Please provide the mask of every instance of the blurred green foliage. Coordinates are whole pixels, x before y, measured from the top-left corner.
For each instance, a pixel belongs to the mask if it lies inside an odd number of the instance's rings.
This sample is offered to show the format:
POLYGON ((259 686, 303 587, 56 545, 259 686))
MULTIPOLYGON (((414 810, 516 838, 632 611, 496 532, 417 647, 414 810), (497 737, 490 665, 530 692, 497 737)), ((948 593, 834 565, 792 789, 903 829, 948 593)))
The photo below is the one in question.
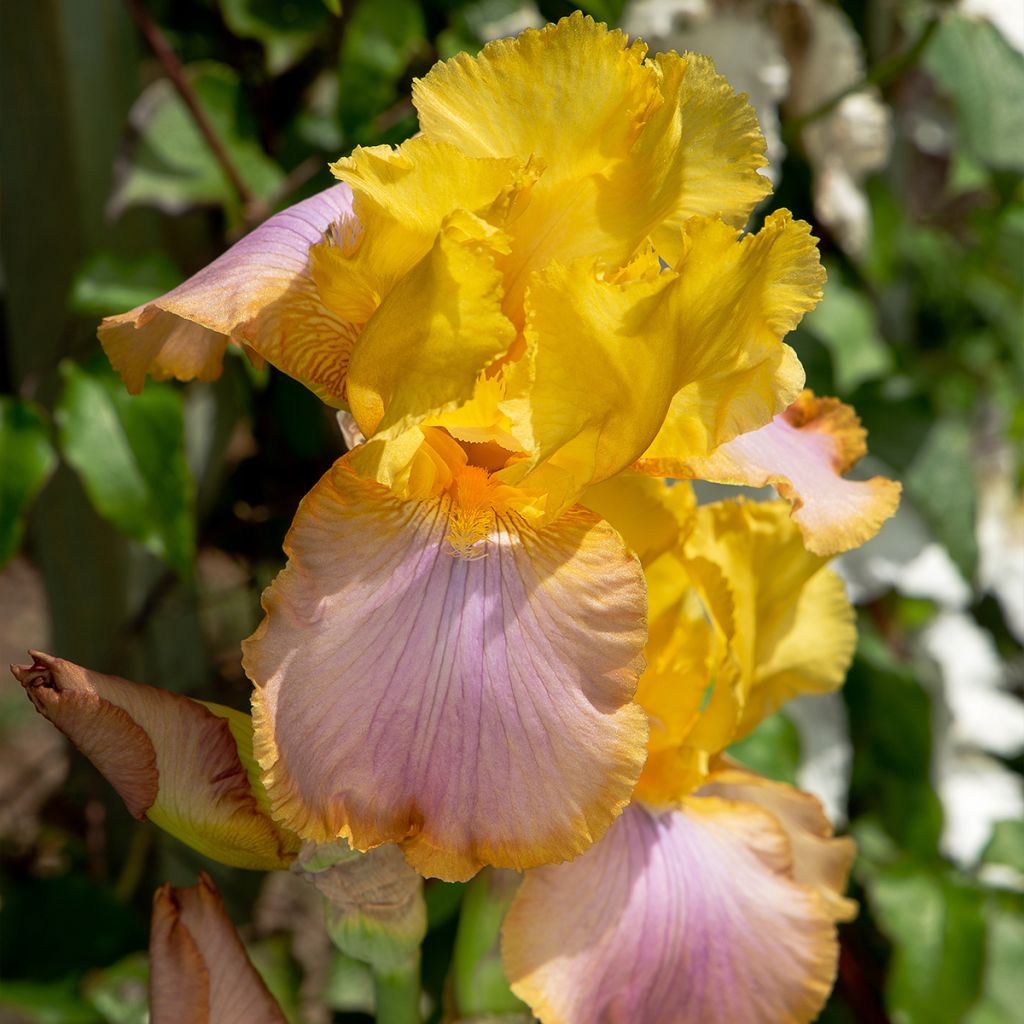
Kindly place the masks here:
MULTIPOLYGON (((91 667, 241 707, 248 701, 236 645, 259 621, 258 593, 282 564, 281 542, 297 502, 343 448, 331 413, 295 383, 229 356, 222 379, 210 384, 150 384, 131 399, 96 354, 95 319, 145 302, 201 267, 262 217, 330 184, 327 164, 358 145, 396 143, 417 130, 409 85, 437 59, 479 45, 523 16, 518 0, 189 0, 146 0, 242 184, 231 179, 119 0, 43 0, 0 7, 0 162, 5 343, 0 404, 0 565, 22 548, 41 576, 49 618, 33 641, 91 667)), ((942 5, 843 0, 872 67, 909 45, 927 16, 944 19, 919 60, 883 86, 895 130, 888 166, 866 183, 872 230, 866 252, 851 256, 816 222, 830 279, 826 298, 793 337, 814 389, 852 401, 868 427, 873 455, 906 485, 907 499, 972 588, 966 613, 993 638, 1019 698, 1024 680, 1021 645, 978 575, 979 457, 994 440, 1013 453, 1024 442, 1024 188, 1024 58, 992 25, 942 5)), ((933 600, 884 591, 865 599, 859 652, 843 696, 852 754, 849 794, 850 830, 861 844, 854 882, 862 917, 843 929, 844 957, 825 1021, 998 1024, 1024 1020, 1018 975, 1024 959, 1024 828, 1018 820, 997 825, 979 864, 954 866, 942 851, 943 807, 935 788, 937 759, 944 745, 941 690, 916 641, 938 611, 933 600)), ((321 948, 319 959, 290 931, 255 920, 258 878, 222 871, 129 817, 98 776, 76 755, 65 788, 41 795, 31 836, 3 836, 0 1016, 31 1022, 134 1024, 144 1019, 149 893, 163 879, 190 885, 199 866, 212 870, 271 987, 293 1021, 309 1019, 310 989, 340 1020, 366 1020, 373 989, 364 967, 321 948)), ((516 1006, 494 977, 494 921, 470 914, 456 927, 462 887, 430 883, 423 979, 437 1020, 453 958, 465 1012, 516 1006), (466 952, 471 924, 484 936, 466 952)), ((794 782, 804 762, 800 731, 785 713, 770 719, 732 752, 764 774, 794 782)), ((786 158, 774 205, 814 221, 808 157, 798 143, 786 158)), ((0 691, 0 727, 26 730, 31 714, 20 692, 0 691)), ((582 5, 598 18, 616 22, 624 12, 621 0, 582 5)), ((544 0, 537 16, 557 19, 572 6, 544 0)), ((1003 768, 1020 772, 1020 757, 992 755, 1003 768)))

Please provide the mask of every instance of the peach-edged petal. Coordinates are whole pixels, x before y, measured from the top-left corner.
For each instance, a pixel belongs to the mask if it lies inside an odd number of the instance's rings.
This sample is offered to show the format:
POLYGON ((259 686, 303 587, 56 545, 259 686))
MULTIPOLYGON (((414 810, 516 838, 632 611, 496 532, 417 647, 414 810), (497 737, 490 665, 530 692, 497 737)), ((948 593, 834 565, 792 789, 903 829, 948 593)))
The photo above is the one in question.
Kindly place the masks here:
POLYGON ((358 478, 342 458, 304 499, 287 539, 288 565, 263 597, 267 618, 244 646, 244 665, 253 682, 256 747, 276 816, 304 837, 323 842, 343 835, 359 850, 396 840, 420 872, 464 880, 485 864, 521 868, 574 856, 602 834, 628 798, 643 761, 647 729, 642 710, 632 703, 645 634, 643 574, 612 529, 584 509, 571 510, 550 527, 535 531, 513 513, 496 515, 483 542, 483 557, 454 557, 450 500, 400 501, 378 484, 358 478))
POLYGON ((761 231, 738 240, 735 231, 720 221, 693 217, 684 227, 684 252, 674 268, 679 274, 672 321, 686 371, 685 385, 674 397, 663 427, 641 460, 640 468, 657 476, 681 476, 674 469, 675 461, 706 454, 737 435, 765 425, 799 395, 805 378, 794 352, 781 340, 821 298, 824 274, 808 224, 794 221, 786 210, 770 215, 761 231))
POLYGON ((229 865, 265 870, 287 867, 297 851, 298 841, 278 827, 265 811, 266 801, 252 754, 252 725, 248 716, 218 705, 201 703, 183 696, 92 671, 34 650, 32 666, 11 666, 38 711, 63 732, 102 772, 137 818, 145 817, 202 853, 229 865))
POLYGON ((167 882, 154 895, 150 942, 150 1020, 155 1024, 285 1024, 286 1018, 249 959, 242 943, 226 912, 221 898, 209 876, 201 872, 197 886, 176 889, 167 882))
POLYGON ((139 393, 147 375, 160 379, 214 379, 220 372, 223 355, 230 337, 244 342, 268 361, 326 396, 340 401, 343 391, 344 369, 353 336, 351 326, 322 305, 309 272, 309 250, 334 226, 351 220, 352 193, 347 186, 337 185, 274 215, 206 267, 168 293, 125 314, 104 319, 98 333, 107 356, 131 393, 139 393))
POLYGON ((806 1024, 819 1011, 831 987, 837 960, 836 933, 818 893, 792 880, 789 844, 772 815, 752 805, 704 797, 687 800, 678 810, 656 815, 633 803, 598 844, 573 863, 539 868, 528 873, 505 920, 502 957, 514 991, 544 1024, 738 1024, 806 1024))
POLYGON ((774 485, 780 494, 793 503, 793 518, 800 526, 807 549, 821 555, 834 555, 867 542, 897 509, 901 488, 899 483, 879 476, 865 481, 847 480, 842 475, 866 453, 865 432, 852 408, 834 398, 818 398, 808 390, 763 428, 736 437, 705 457, 686 460, 674 469, 675 475, 755 487, 774 485))
POLYGON ((832 827, 818 799, 811 794, 731 765, 722 757, 714 772, 694 796, 699 797, 709 796, 755 804, 772 814, 789 839, 793 857, 793 877, 798 883, 814 887, 828 907, 834 920, 851 921, 857 914, 857 902, 843 896, 856 850, 853 840, 848 837, 834 838, 832 827))

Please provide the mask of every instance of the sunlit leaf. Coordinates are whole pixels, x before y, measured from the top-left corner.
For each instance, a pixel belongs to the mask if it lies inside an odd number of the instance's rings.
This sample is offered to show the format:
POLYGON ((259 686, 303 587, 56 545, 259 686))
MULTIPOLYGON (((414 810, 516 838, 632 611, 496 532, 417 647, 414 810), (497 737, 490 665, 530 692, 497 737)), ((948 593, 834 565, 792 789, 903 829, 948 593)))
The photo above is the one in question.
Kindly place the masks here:
POLYGON ((869 901, 880 927, 893 943, 893 956, 886 987, 886 1000, 891 1016, 908 1024, 934 1024, 941 1021, 961 1021, 980 993, 984 960, 985 921, 983 915, 983 892, 942 871, 916 867, 883 868, 868 888, 869 901))
POLYGON ((965 1024, 1005 1024, 1022 1019, 1021 980, 1021 966, 1024 962, 1024 898, 1018 893, 999 893, 990 895, 986 901, 984 912, 986 924, 985 963, 982 997, 964 1019, 965 1024))
POLYGON ((1024 171, 1024 106, 1019 98, 1024 94, 1024 55, 1015 50, 989 22, 952 13, 946 18, 925 56, 925 64, 943 91, 950 96, 956 109, 958 129, 964 141, 981 161, 996 169, 1024 171))
POLYGON ((148 1020, 148 987, 149 974, 147 954, 141 952, 128 956, 105 969, 90 972, 82 987, 87 1002, 99 1012, 106 1024, 145 1024, 148 1020))
MULTIPOLYGON (((235 211, 240 200, 230 180, 182 99, 167 79, 157 79, 143 93, 132 107, 131 122, 138 135, 126 172, 116 187, 112 205, 116 211, 135 205, 151 205, 170 213, 178 213, 197 204, 221 204, 235 211)), ((268 197, 283 181, 284 173, 264 152, 245 104, 237 73, 221 63, 203 62, 187 66, 186 73, 202 109, 242 179, 256 197, 268 197)))
POLYGON ((43 410, 34 403, 9 397, 0 397, 0 568, 17 552, 23 532, 25 516, 32 501, 55 468, 57 459, 51 440, 51 430, 43 410))
POLYGON ((182 395, 170 385, 149 383, 140 396, 129 396, 113 373, 105 369, 88 370, 67 361, 61 368, 65 384, 56 412, 61 448, 65 458, 78 473, 95 509, 126 535, 143 544, 183 575, 190 572, 194 550, 194 528, 192 514, 193 486, 185 458, 182 395))

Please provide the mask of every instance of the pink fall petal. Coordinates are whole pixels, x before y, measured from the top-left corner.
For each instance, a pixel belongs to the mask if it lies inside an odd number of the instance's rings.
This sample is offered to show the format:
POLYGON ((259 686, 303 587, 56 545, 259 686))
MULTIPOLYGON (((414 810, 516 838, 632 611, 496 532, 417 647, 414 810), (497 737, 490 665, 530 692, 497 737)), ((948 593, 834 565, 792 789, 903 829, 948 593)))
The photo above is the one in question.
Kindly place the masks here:
POLYGON ((813 1019, 830 991, 837 958, 836 932, 817 892, 792 881, 789 843, 772 816, 754 805, 705 798, 685 800, 679 809, 658 815, 632 803, 598 844, 576 861, 528 872, 505 921, 502 956, 513 990, 545 1024, 803 1024, 813 1019))
POLYGON ((286 543, 290 563, 264 595, 265 621, 244 646, 244 665, 254 683, 256 746, 275 816, 306 838, 324 842, 343 835, 361 850, 392 840, 402 844, 409 862, 424 874, 465 880, 485 864, 521 869, 575 856, 602 834, 627 800, 645 759, 646 717, 633 700, 645 636, 645 593, 641 569, 612 529, 585 509, 572 510, 551 526, 535 532, 513 513, 496 518, 481 559, 456 558, 448 541, 447 499, 399 502, 382 486, 357 478, 343 458, 303 501, 286 543))
POLYGON ((155 379, 210 380, 219 376, 229 338, 247 343, 258 354, 287 373, 310 384, 327 398, 338 398, 342 391, 344 367, 354 334, 351 327, 330 313, 322 303, 309 271, 309 250, 336 224, 354 230, 351 190, 344 184, 334 186, 269 218, 218 258, 171 291, 126 313, 105 319, 98 332, 105 352, 131 393, 139 393, 147 375, 155 379))

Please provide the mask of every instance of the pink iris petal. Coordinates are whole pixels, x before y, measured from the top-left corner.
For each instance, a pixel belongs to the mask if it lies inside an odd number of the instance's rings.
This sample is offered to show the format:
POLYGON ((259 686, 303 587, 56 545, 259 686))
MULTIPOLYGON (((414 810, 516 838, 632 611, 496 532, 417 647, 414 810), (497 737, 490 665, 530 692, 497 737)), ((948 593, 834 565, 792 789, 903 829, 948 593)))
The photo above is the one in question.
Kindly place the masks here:
POLYGON ((286 543, 290 563, 263 597, 268 617, 245 646, 245 668, 253 680, 256 747, 275 815, 305 837, 324 842, 343 834, 360 850, 388 841, 403 842, 408 860, 421 872, 451 879, 468 878, 484 864, 521 868, 574 857, 602 834, 627 800, 642 766, 646 742, 646 717, 633 699, 645 636, 645 594, 641 569, 615 532, 589 511, 575 509, 537 532, 512 513, 497 516, 479 558, 456 558, 449 540, 448 499, 400 502, 378 484, 361 480, 342 459, 303 501, 286 543))
POLYGON ((323 308, 308 270, 309 251, 334 224, 352 222, 352 193, 348 186, 340 183, 271 217, 218 258, 171 291, 126 313, 105 319, 98 332, 105 351, 130 392, 139 393, 147 375, 160 379, 213 379, 220 373, 223 354, 231 336, 246 341, 262 356, 296 376, 283 349, 286 342, 293 347, 308 346, 310 334, 329 352, 332 339, 347 338, 348 327, 323 308), (309 322, 300 326, 301 317, 283 326, 281 312, 285 307, 301 311, 309 322), (287 326, 294 337, 282 337, 280 327, 287 326))
POLYGON ((760 429, 741 434, 703 458, 690 459, 684 464, 687 476, 722 483, 753 486, 774 485, 782 496, 794 502, 793 518, 800 526, 807 549, 822 556, 834 555, 864 543, 876 533, 884 521, 894 514, 899 502, 900 484, 879 476, 866 481, 845 479, 842 475, 866 453, 865 432, 852 409, 834 398, 818 398, 807 390, 791 407, 760 429))
POLYGON ((656 816, 637 803, 627 808, 599 844, 570 864, 543 867, 528 873, 503 926, 503 959, 514 991, 545 1024, 793 1024, 812 1020, 830 991, 837 955, 835 932, 819 894, 791 881, 789 843, 772 816, 753 805, 703 798, 687 800, 680 809, 656 816))

